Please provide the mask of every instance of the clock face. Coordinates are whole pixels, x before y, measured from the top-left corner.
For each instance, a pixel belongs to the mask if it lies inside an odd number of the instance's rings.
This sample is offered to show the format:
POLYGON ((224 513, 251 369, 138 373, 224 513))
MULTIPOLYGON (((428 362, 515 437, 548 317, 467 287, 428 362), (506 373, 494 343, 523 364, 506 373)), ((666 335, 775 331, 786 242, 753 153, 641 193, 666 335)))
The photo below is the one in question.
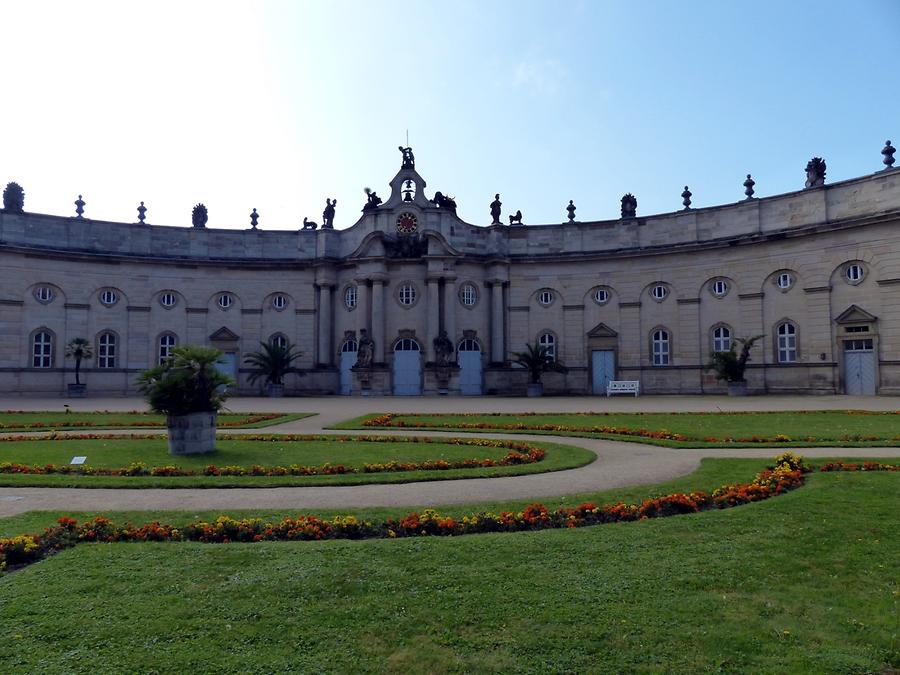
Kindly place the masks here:
POLYGON ((399 233, 404 234, 414 233, 417 229, 417 219, 415 215, 408 212, 404 212, 398 216, 396 223, 396 228, 399 233))

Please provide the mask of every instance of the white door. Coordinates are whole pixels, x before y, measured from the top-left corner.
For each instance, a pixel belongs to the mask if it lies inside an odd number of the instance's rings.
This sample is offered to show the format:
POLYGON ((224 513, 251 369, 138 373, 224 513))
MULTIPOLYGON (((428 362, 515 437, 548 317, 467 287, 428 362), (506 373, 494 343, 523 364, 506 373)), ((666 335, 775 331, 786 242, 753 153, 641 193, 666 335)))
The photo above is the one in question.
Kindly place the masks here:
POLYGON ((872 395, 876 394, 875 371, 875 357, 872 338, 844 341, 845 390, 845 394, 856 395, 872 395))
POLYGON ((459 344, 457 360, 460 370, 460 393, 464 395, 482 395, 482 355, 477 341, 473 339, 465 339, 459 344))
POLYGON ((594 394, 606 394, 607 384, 611 381, 615 379, 614 356, 614 350, 594 350, 592 353, 592 390, 594 394))
POLYGON ((415 340, 408 338, 403 338, 396 344, 394 352, 393 376, 394 380, 393 395, 420 395, 422 391, 421 378, 421 362, 419 345, 415 340))
POLYGON ((353 375, 351 370, 357 359, 358 345, 357 340, 346 340, 342 346, 340 356, 340 391, 342 395, 350 395, 352 390, 352 385, 353 375))
POLYGON ((234 379, 235 383, 237 382, 237 354, 234 352, 225 352, 220 358, 216 365, 216 369, 220 372, 234 379))

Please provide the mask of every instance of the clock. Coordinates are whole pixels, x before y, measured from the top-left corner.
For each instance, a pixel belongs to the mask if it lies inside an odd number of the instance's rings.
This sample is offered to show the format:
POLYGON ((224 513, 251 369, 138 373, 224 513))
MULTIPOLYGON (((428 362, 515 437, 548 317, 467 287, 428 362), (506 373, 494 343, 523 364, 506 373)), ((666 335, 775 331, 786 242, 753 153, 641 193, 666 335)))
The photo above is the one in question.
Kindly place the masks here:
POLYGON ((399 234, 411 234, 417 230, 417 218, 413 213, 405 212, 399 215, 396 221, 396 228, 399 234))

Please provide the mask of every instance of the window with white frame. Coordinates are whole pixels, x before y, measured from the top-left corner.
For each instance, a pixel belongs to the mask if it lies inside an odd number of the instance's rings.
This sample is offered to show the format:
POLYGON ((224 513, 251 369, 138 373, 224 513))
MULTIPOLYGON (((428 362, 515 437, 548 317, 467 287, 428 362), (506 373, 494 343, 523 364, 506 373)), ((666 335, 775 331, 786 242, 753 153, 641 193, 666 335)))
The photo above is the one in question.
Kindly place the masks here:
POLYGON ((353 309, 357 306, 358 300, 358 290, 356 285, 349 285, 344 292, 344 303, 347 309, 353 309))
POLYGON ((553 293, 550 289, 544 289, 539 292, 538 299, 539 303, 544 306, 548 306, 552 303, 554 298, 553 293))
POLYGON ((34 291, 34 297, 40 302, 44 303, 48 303, 52 301, 54 297, 54 292, 52 288, 48 286, 37 286, 34 291))
POLYGON ((271 336, 269 340, 270 344, 274 347, 277 347, 282 349, 286 349, 288 345, 288 339, 284 334, 280 333, 276 333, 271 336))
POLYGON ((797 331, 795 326, 789 322, 784 322, 779 325, 776 332, 777 338, 777 348, 778 362, 783 363, 792 363, 797 361, 797 331))
POLYGON ((791 288, 794 284, 794 280, 793 275, 789 272, 780 272, 776 278, 776 284, 779 289, 783 290, 787 290, 791 288))
POLYGON ((228 293, 223 293, 218 296, 217 302, 218 306, 223 310, 229 309, 234 303, 234 299, 232 295, 228 293))
POLYGON ((539 340, 539 345, 545 348, 547 354, 552 360, 556 360, 556 337, 550 332, 540 335, 539 340))
POLYGON ((104 289, 100 294, 100 300, 103 305, 110 306, 114 305, 118 300, 118 295, 115 290, 109 289, 104 289))
POLYGON ((606 304, 609 300, 610 296, 608 290, 604 288, 599 288, 594 291, 593 298, 596 303, 601 305, 606 304))
POLYGON ((857 263, 853 263, 846 266, 845 273, 847 280, 851 283, 858 283, 864 278, 865 272, 863 266, 857 263))
POLYGON ((159 296, 159 301, 162 306, 166 308, 170 308, 174 306, 177 302, 177 297, 175 293, 169 292, 164 292, 159 296))
POLYGON ((116 367, 116 350, 117 344, 116 335, 111 332, 107 331, 102 333, 98 336, 97 349, 97 367, 103 369, 116 367))
POLYGON ((272 305, 274 309, 279 310, 283 310, 287 305, 287 298, 284 294, 275 294, 272 298, 272 305))
POLYGON ((718 279, 713 281, 711 288, 712 294, 717 297, 723 297, 727 294, 728 290, 728 282, 722 279, 718 279))
POLYGON ((162 363, 171 357, 173 347, 177 346, 177 338, 175 334, 171 333, 165 333, 160 336, 158 343, 158 363, 162 363))
POLYGON ((668 289, 665 285, 661 284, 654 285, 651 290, 651 295, 654 300, 661 301, 665 299, 669 293, 668 289))
POLYGON ((726 326, 718 326, 713 331, 713 352, 725 352, 731 350, 731 330, 726 326))
POLYGON ((416 300, 416 288, 411 284, 404 284, 399 288, 398 295, 398 299, 401 305, 410 306, 414 304, 416 300))
POLYGON ((460 290, 460 300, 463 305, 469 307, 474 306, 477 301, 477 290, 473 284, 464 284, 460 290))
POLYGON ((665 366, 670 364, 670 340, 669 331, 662 329, 658 329, 653 332, 651 337, 652 365, 657 366, 665 366))
POLYGON ((32 342, 32 368, 49 368, 52 366, 53 346, 53 335, 48 331, 40 331, 34 334, 32 342))

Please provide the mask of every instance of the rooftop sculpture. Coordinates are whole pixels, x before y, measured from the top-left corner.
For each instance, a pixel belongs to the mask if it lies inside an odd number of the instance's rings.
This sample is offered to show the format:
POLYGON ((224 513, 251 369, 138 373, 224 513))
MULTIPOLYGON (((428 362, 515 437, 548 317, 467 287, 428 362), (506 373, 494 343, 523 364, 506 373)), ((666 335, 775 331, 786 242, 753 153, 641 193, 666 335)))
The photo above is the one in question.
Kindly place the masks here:
POLYGON ((138 215, 138 219, 140 224, 144 224, 145 220, 145 216, 147 209, 144 205, 144 201, 141 201, 139 207, 137 207, 138 215))
POLYGON ((377 196, 376 192, 367 187, 363 189, 367 197, 367 201, 363 208, 363 212, 368 212, 377 209, 382 202, 381 198, 377 196))
POLYGON ((322 214, 323 218, 322 229, 333 229, 336 206, 336 198, 332 199, 326 198, 326 206, 322 214))
POLYGON ((808 188, 818 187, 824 185, 826 172, 826 164, 825 160, 819 157, 814 157, 807 163, 806 170, 806 177, 805 187, 808 188))
POLYGON ((495 196, 495 200, 491 203, 490 207, 490 211, 492 218, 492 224, 502 224, 500 219, 501 213, 502 202, 500 200, 500 196, 498 192, 495 196))
POLYGON ((192 221, 193 227, 200 228, 204 228, 208 220, 208 211, 204 204, 199 203, 193 207, 192 214, 192 221))
POLYGON ((86 204, 83 199, 82 195, 78 195, 78 199, 74 203, 76 207, 76 218, 83 218, 84 208, 83 208, 86 204))
POLYGON ((626 193, 621 199, 621 218, 626 219, 635 218, 636 216, 637 201, 635 196, 630 193, 626 193))
POLYGON ((17 182, 9 182, 3 192, 3 207, 5 211, 13 213, 24 213, 24 190, 17 182))

